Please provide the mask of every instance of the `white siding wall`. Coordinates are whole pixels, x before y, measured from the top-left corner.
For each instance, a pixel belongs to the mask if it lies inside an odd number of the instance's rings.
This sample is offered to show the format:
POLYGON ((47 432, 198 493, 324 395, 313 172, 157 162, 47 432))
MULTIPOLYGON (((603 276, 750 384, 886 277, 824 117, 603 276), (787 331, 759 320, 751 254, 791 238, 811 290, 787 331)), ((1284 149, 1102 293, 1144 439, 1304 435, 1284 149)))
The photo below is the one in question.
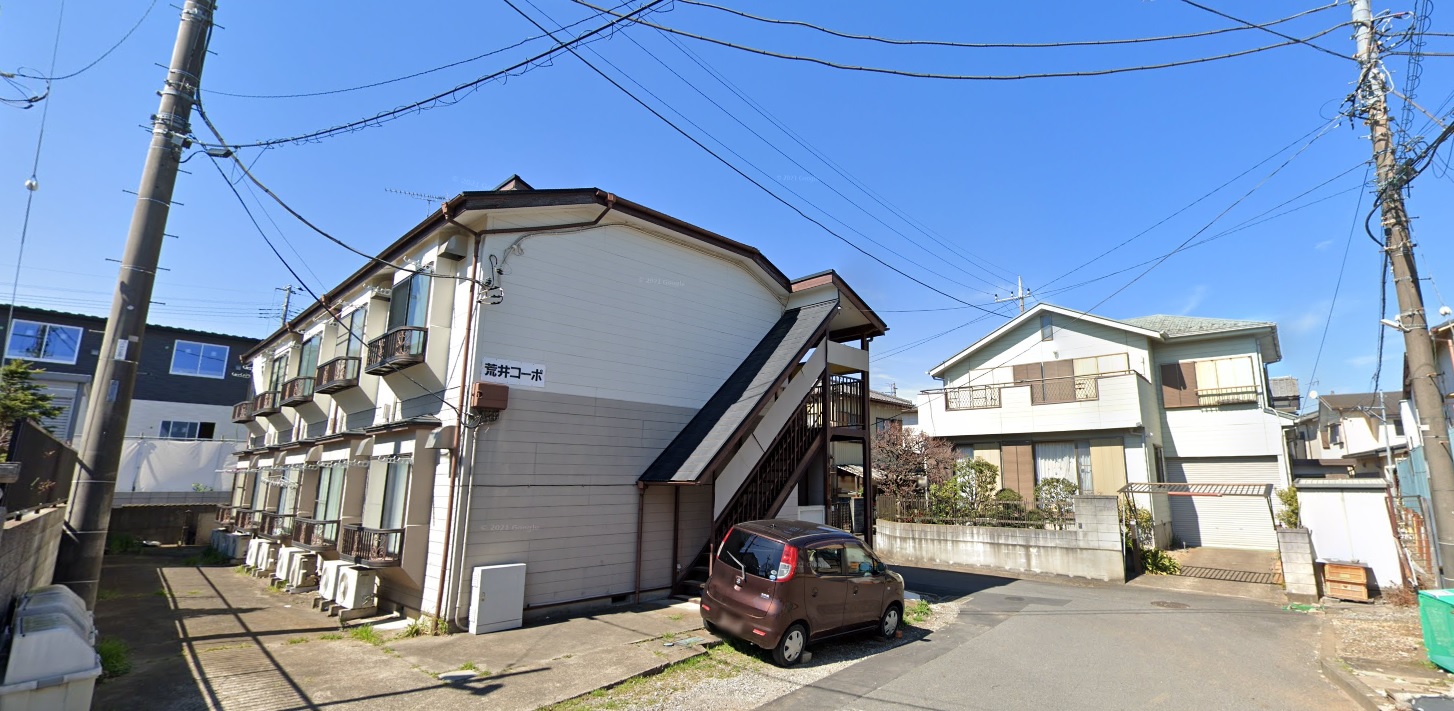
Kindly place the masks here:
MULTIPOLYGON (((944 377, 947 388, 967 384, 972 370, 1024 363, 1128 353, 1129 368, 1151 379, 1147 338, 1123 330, 1083 321, 1072 322, 1071 317, 1051 313, 1054 325, 1054 338, 1050 341, 1042 341, 1039 320, 1033 318, 1004 334, 994 343, 945 371, 944 377)), ((980 384, 987 381, 977 380, 974 384, 980 384)))
MULTIPOLYGON (((1284 461, 1280 418, 1258 405, 1230 405, 1222 407, 1163 409, 1163 443, 1168 457, 1196 457, 1275 456, 1284 461)), ((1258 352, 1256 340, 1249 335, 1157 345, 1154 355, 1157 364, 1240 355, 1248 355, 1254 359, 1254 372, 1261 372, 1263 364, 1258 352)), ((1159 373, 1152 381, 1160 391, 1159 373)), ((1262 392, 1259 396, 1264 406, 1266 394, 1262 392)))
POLYGON ((232 408, 228 406, 143 400, 133 400, 129 413, 126 437, 156 437, 162 420, 205 422, 215 422, 214 439, 236 439, 241 440, 246 438, 246 427, 231 422, 232 408))
POLYGON ((1143 391, 1150 391, 1150 385, 1136 374, 1098 378, 1098 399, 1065 403, 1031 404, 1031 387, 1025 386, 1001 388, 999 407, 962 410, 946 410, 944 393, 935 393, 921 396, 921 429, 931 436, 946 437, 981 436, 1129 428, 1144 424, 1150 418, 1142 414, 1143 391))

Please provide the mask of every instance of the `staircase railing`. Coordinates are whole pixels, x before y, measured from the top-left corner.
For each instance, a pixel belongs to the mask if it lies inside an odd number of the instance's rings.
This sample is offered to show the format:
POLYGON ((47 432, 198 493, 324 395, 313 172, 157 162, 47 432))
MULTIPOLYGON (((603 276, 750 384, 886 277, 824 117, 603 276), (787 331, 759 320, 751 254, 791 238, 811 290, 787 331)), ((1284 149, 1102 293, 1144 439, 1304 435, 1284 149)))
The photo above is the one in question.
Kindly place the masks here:
POLYGON ((780 509, 793 484, 800 477, 810 455, 821 442, 824 429, 821 414, 822 386, 815 386, 789 419, 788 423, 779 433, 732 499, 715 521, 709 545, 723 538, 731 526, 741 521, 768 518, 780 509))

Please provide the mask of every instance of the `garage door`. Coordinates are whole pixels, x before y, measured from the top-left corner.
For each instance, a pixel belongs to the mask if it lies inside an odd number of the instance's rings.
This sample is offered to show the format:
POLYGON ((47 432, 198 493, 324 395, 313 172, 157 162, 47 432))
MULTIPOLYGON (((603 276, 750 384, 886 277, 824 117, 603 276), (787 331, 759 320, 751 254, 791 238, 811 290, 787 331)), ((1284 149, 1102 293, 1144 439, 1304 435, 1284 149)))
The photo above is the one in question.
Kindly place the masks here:
MULTIPOLYGON (((1259 496, 1170 496, 1173 533, 1184 545, 1257 550, 1277 550, 1277 542, 1267 500, 1259 496)), ((1276 458, 1245 458, 1241 459, 1166 459, 1167 481, 1173 483, 1208 484, 1272 484, 1275 488, 1282 485, 1276 458)))

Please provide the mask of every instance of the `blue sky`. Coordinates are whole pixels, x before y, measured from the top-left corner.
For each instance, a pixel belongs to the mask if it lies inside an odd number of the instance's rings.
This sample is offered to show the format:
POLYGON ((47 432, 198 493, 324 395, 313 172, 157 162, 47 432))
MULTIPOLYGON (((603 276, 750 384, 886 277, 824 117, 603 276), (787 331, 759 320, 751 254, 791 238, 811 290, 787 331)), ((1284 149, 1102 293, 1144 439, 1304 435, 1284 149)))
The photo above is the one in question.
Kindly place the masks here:
MULTIPOLYGON (((844 236, 926 283, 974 305, 1010 292, 1016 275, 1050 302, 1115 318, 1164 313, 1277 321, 1286 358, 1271 370, 1309 380, 1346 246, 1347 268, 1315 379, 1321 392, 1365 391, 1375 368, 1380 256, 1361 228, 1370 200, 1360 186, 1369 149, 1364 129, 1345 120, 1302 149, 1337 113, 1358 72, 1355 64, 1300 45, 1198 65, 1101 77, 1003 81, 943 81, 844 71, 677 40, 836 165, 836 171, 771 124, 659 32, 637 27, 590 45, 581 53, 655 106, 661 99, 698 126, 662 110, 753 174, 844 236), (1172 257, 1132 284, 1145 265, 1209 225, 1202 238, 1300 206, 1172 257), (1177 212, 1182 212, 1097 262, 1085 262, 1177 212), (1193 207, 1188 204, 1272 155, 1277 156, 1193 207)), ((489 188, 516 172, 538 187, 599 187, 758 247, 789 276, 836 268, 891 324, 873 350, 882 355, 957 326, 950 334, 875 361, 875 386, 911 390, 932 385, 925 371, 1004 321, 1014 308, 986 315, 895 274, 795 214, 705 154, 569 55, 441 107, 324 141, 242 153, 262 179, 312 220, 361 249, 376 251, 436 206, 390 190, 445 196, 489 188)), ((505 47, 539 32, 502 2, 365 3, 300 12, 289 2, 223 3, 202 83, 209 114, 232 143, 295 135, 373 115, 508 66, 548 47, 547 39, 429 75, 361 91, 297 99, 241 98, 222 94, 294 94, 337 89, 393 78, 505 47)), ((176 10, 160 1, 132 38, 92 70, 54 85, 19 288, 20 303, 105 314, 129 220, 153 111, 176 30, 176 10)), ((287 275, 203 155, 188 162, 178 186, 155 299, 152 322, 260 336, 269 333, 287 275)), ((763 15, 811 21, 852 33, 971 42, 1057 42, 1183 34, 1235 25, 1179 1, 890 4, 861 2, 788 4, 736 0, 732 7, 763 15)), ((1255 30, 1145 44, 1075 48, 989 49, 895 46, 832 38, 800 28, 764 25, 678 2, 652 17, 662 24, 781 52, 914 71, 981 75, 1076 71, 1194 59, 1277 43, 1279 38, 1255 30)), ((8 298, 42 108, 0 110, 0 288, 8 298)), ((65 7, 56 72, 67 73, 95 58, 141 16, 149 0, 73 1, 65 7)), ((0 70, 48 68, 60 4, 40 0, 0 7, 0 70)), ((326 288, 358 267, 361 260, 309 232, 269 202, 263 224, 311 287, 326 288)), ((1423 277, 1449 275, 1450 180, 1436 165, 1417 180, 1411 201, 1423 277)), ((1415 99, 1432 111, 1452 95, 1454 59, 1428 57, 1415 99)), ((1221 2, 1218 10, 1266 22, 1312 8, 1313 2, 1221 2)), ((1301 38, 1349 20, 1342 5, 1277 27, 1301 38)), ((592 12, 567 0, 536 0, 538 8, 563 23, 591 18, 592 12)), ((1337 53, 1352 54, 1351 30, 1344 26, 1316 41, 1337 53)), ((1397 384, 1401 345, 1391 336, 1386 351, 1384 387, 1397 384)), ((1430 31, 1454 31, 1454 15, 1433 14, 1430 31)), ((1454 39, 1429 37, 1428 51, 1454 52, 1454 39)), ((1406 87, 1404 58, 1389 59, 1394 82, 1406 87)), ((1423 286, 1431 313, 1441 302, 1434 280, 1423 286)))

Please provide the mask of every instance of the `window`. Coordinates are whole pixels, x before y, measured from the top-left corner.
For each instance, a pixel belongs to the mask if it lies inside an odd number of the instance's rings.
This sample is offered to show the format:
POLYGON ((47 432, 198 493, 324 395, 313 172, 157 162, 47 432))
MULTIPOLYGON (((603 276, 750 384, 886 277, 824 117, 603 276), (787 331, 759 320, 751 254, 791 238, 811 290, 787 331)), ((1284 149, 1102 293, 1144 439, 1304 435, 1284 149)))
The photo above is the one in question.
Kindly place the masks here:
POLYGON ((717 561, 755 577, 775 579, 784 548, 783 543, 769 539, 734 528, 719 550, 717 561))
POLYGON ((314 520, 329 521, 338 520, 341 504, 341 489, 347 465, 335 464, 321 468, 315 502, 314 515, 314 520))
POLYGON ((404 527, 404 509, 406 501, 408 481, 413 461, 404 460, 387 463, 380 528, 385 529, 398 529, 404 527))
POLYGON ((1059 478, 1074 482, 1079 482, 1076 442, 1044 442, 1034 444, 1035 470, 1035 479, 1038 484, 1050 478, 1059 478))
POLYGON ((954 446, 954 454, 956 461, 971 461, 975 459, 975 448, 973 444, 959 444, 954 446))
POLYGON ((392 287, 388 325, 389 330, 405 326, 420 327, 425 326, 427 322, 428 294, 431 278, 427 273, 417 273, 392 287))
POLYGON ((360 357, 364 343, 366 315, 368 311, 363 306, 341 316, 335 348, 335 353, 343 357, 360 357))
POLYGON ((226 377, 228 367, 229 347, 182 340, 177 340, 174 345, 170 374, 217 378, 226 377))
POLYGON ((843 575, 843 545, 827 545, 807 550, 807 558, 810 571, 817 575, 843 575))
POLYGON ((83 329, 79 327, 15 320, 7 344, 6 357, 42 362, 73 364, 77 362, 82 337, 83 329))
POLYGON ((1157 445, 1153 445, 1153 454, 1155 470, 1155 479, 1153 483, 1162 483, 1166 482, 1165 462, 1163 448, 1157 445))
POLYGON ((844 559, 846 574, 851 575, 871 575, 876 567, 876 560, 862 547, 855 543, 847 543, 844 548, 844 559))
POLYGON ((1328 426, 1329 440, 1330 444, 1336 446, 1342 444, 1341 433, 1341 425, 1337 423, 1333 423, 1328 426))
POLYGON ((289 354, 285 352, 281 355, 277 356, 272 360, 269 376, 269 382, 268 391, 280 391, 283 382, 288 379, 288 373, 289 354))
POLYGON ((1048 341, 1053 339, 1054 331, 1052 318, 1050 314, 1041 314, 1040 319, 1040 323, 1041 337, 1042 341, 1048 341))
POLYGON ((316 336, 304 342, 301 346, 297 377, 314 377, 317 371, 320 343, 321 338, 316 336))
POLYGON ((196 439, 209 440, 213 438, 215 433, 215 423, 209 422, 175 421, 167 421, 163 420, 157 433, 160 438, 175 439, 196 439))
POLYGON ((1395 419, 1391 422, 1395 436, 1404 436, 1405 434, 1402 421, 1401 419, 1395 419))

